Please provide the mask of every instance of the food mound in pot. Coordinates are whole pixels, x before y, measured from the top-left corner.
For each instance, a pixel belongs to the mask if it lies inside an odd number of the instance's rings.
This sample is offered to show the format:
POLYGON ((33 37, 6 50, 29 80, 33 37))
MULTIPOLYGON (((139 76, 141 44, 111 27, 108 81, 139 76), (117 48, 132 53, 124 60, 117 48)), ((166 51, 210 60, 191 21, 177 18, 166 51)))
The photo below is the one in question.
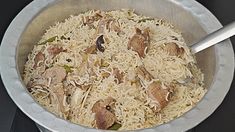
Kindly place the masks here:
POLYGON ((160 19, 152 18, 135 14, 132 10, 119 10, 109 11, 91 10, 76 16, 71 16, 63 22, 58 22, 47 30, 28 56, 28 60, 25 65, 24 74, 24 81, 28 90, 36 100, 48 110, 65 119, 78 124, 99 129, 118 130, 133 130, 151 127, 165 123, 180 116, 192 108, 204 95, 207 91, 203 87, 203 75, 197 66, 195 58, 191 53, 183 38, 181 33, 170 24, 160 19))

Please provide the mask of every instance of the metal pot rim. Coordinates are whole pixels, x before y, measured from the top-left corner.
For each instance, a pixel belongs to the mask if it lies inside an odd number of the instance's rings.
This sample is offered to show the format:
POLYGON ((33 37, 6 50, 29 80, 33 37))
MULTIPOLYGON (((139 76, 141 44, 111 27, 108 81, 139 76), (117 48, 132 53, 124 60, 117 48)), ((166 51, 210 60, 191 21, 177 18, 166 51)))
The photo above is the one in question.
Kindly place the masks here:
MULTIPOLYGON (((1 72, 1 76, 8 93, 17 106, 28 116, 40 125, 51 131, 68 131, 73 132, 86 130, 87 131, 97 131, 93 129, 74 124, 59 118, 53 114, 47 111, 34 101, 32 97, 28 93, 25 89, 21 82, 22 82, 21 78, 18 71, 16 61, 16 57, 17 45, 21 35, 25 28, 32 18, 44 8, 58 0, 34 0, 19 13, 12 22, 8 28, 4 36, 1 46, 0 60, 1 72)), ((169 122, 159 126, 141 130, 150 131, 185 131, 195 126, 201 122, 214 112, 217 107, 221 104, 225 96, 229 90, 233 78, 234 66, 234 54, 232 46, 230 40, 227 40, 216 46, 215 47, 217 54, 216 58, 218 63, 218 71, 216 71, 216 75, 213 81, 213 83, 210 89, 201 101, 192 109, 188 112, 182 116, 169 122)), ((172 2, 180 6, 192 14, 200 23, 203 28, 209 33, 214 31, 222 26, 212 13, 211 13, 204 7, 197 2, 193 0, 169 0, 172 2)))

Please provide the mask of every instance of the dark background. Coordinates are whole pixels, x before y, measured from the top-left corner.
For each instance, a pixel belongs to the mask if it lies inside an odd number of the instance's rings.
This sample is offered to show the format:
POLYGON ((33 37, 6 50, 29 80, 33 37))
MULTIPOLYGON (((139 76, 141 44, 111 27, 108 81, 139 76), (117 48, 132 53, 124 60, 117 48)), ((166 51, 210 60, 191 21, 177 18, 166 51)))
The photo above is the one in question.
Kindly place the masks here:
MULTIPOLYGON (((235 86, 234 81, 231 86, 230 90, 223 102, 218 108, 211 116, 194 128, 189 131, 192 132, 235 132, 235 90, 235 86)), ((23 114, 16 106, 10 98, 7 93, 2 83, 1 78, 0 81, 0 132, 38 132, 38 131, 33 121, 23 114)), ((225 25, 235 20, 235 0, 196 0, 199 2, 211 11, 219 20, 223 25, 225 25)), ((2 39, 3 35, 10 23, 17 14, 28 4, 33 0, 2 0, 0 3, 0 42, 2 39)), ((234 47, 235 41, 235 37, 231 38, 234 47)))

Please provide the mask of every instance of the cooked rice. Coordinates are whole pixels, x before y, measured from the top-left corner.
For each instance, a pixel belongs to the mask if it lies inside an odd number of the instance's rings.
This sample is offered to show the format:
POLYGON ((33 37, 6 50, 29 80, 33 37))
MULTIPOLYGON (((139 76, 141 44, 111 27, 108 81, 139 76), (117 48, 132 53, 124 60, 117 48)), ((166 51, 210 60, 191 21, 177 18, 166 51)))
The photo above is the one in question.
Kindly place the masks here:
POLYGON ((195 106, 198 101, 203 97, 207 90, 203 88, 203 75, 196 65, 196 61, 186 44, 180 32, 175 29, 172 25, 160 19, 146 19, 147 17, 138 15, 129 10, 117 10, 108 12, 91 10, 76 16, 71 16, 63 22, 59 22, 55 25, 49 28, 29 55, 28 60, 25 65, 24 76, 24 80, 25 84, 30 85, 30 81, 39 79, 46 69, 55 66, 60 66, 69 68, 70 72, 68 72, 64 81, 55 85, 55 87, 62 88, 65 92, 71 95, 63 100, 64 107, 66 112, 62 112, 59 107, 57 98, 51 89, 51 78, 47 79, 46 86, 41 86, 37 85, 33 86, 29 89, 35 99, 48 110, 63 118, 75 123, 90 127, 96 127, 95 118, 95 114, 91 110, 95 102, 103 98, 111 97, 116 100, 115 107, 115 114, 119 123, 123 126, 118 130, 132 130, 151 127, 165 123, 180 116, 195 106), (94 16, 97 12, 103 15, 108 15, 116 20, 119 24, 122 33, 118 34, 114 31, 105 29, 103 34, 106 42, 104 45, 106 51, 94 54, 80 55, 87 47, 94 45, 97 37, 97 33, 96 29, 100 20, 94 21, 92 26, 84 24, 84 19, 90 16, 94 16), (169 101, 168 105, 158 112, 155 112, 151 106, 151 100, 148 96, 146 90, 152 81, 160 81, 162 86, 164 87, 170 84, 174 84, 174 92, 169 101), (111 76, 104 78, 102 74, 105 72, 112 74, 110 68, 117 68, 127 76, 133 76, 134 68, 143 64, 145 67, 155 79, 149 82, 142 79, 140 88, 133 85, 124 78, 124 83, 116 84, 116 77, 111 76), (140 58, 135 51, 127 49, 127 45, 130 39, 135 33, 135 27, 141 29, 150 28, 150 47, 148 52, 144 58, 140 58), (170 54, 161 48, 168 42, 174 42, 185 51, 182 57, 168 55, 170 54), (59 45, 67 52, 61 52, 54 57, 51 57, 47 50, 51 45, 59 45), (110 64, 102 68, 98 67, 88 67, 83 65, 100 61, 110 64), (41 51, 45 56, 45 61, 38 62, 35 69, 35 56, 41 51), (86 90, 79 93, 80 85, 92 85, 86 90), (186 78, 191 78, 191 81, 184 83, 179 83, 186 78), (91 77, 90 73, 91 69, 98 77, 91 77), (75 101, 69 101, 74 94, 77 94, 75 101), (45 42, 54 37, 53 42, 45 42))

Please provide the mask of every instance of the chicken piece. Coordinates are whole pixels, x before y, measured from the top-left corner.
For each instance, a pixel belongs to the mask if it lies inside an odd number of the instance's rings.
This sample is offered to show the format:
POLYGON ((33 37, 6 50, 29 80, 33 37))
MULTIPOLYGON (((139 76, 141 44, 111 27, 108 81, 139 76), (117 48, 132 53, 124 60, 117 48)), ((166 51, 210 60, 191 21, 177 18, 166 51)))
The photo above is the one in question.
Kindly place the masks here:
POLYGON ((95 114, 95 118, 97 127, 100 129, 107 129, 113 125, 117 119, 116 119, 115 115, 106 109, 104 108, 103 108, 95 114))
POLYGON ((168 103, 168 99, 170 94, 171 93, 169 89, 163 89, 160 82, 154 82, 150 84, 147 90, 147 92, 148 96, 152 99, 157 107, 157 109, 158 111, 165 107, 168 103))
POLYGON ((65 105, 63 104, 65 96, 65 94, 63 86, 59 85, 55 85, 51 87, 49 87, 53 93, 54 94, 56 95, 56 99, 58 103, 60 111, 63 113, 65 112, 65 105))
MULTIPOLYGON (((39 62, 41 62, 45 60, 45 56, 42 52, 38 52, 35 56, 34 60, 35 64, 34 64, 33 68, 36 68, 37 67, 39 62)), ((40 67, 42 63, 40 63, 39 65, 40 67)))
POLYGON ((55 67, 52 67, 46 70, 43 74, 43 75, 45 78, 49 78, 51 79, 51 83, 49 84, 54 85, 63 81, 65 78, 67 74, 66 75, 66 71, 63 67, 57 66, 53 66, 55 67))
POLYGON ((142 31, 138 28, 136 28, 136 33, 130 40, 128 44, 128 49, 132 49, 132 50, 137 52, 140 57, 145 57, 145 49, 147 54, 147 52, 150 44, 150 40, 149 33, 150 29, 148 28, 144 29, 143 34, 142 31))
POLYGON ((100 129, 107 129, 112 126, 115 122, 117 120, 113 109, 114 109, 116 100, 111 97, 107 97, 109 98, 103 100, 99 100, 94 104, 92 108, 92 112, 96 113, 95 114, 95 118, 97 127, 100 129))
POLYGON ((71 98, 71 105, 74 106, 79 104, 82 102, 84 95, 83 97, 84 91, 84 90, 77 88, 76 89, 71 98))
POLYGON ((103 104, 105 102, 103 100, 99 100, 93 105, 92 110, 92 112, 95 113, 102 109, 103 108, 107 107, 103 104))
POLYGON ((116 79, 117 77, 118 82, 115 83, 121 84, 119 83, 123 83, 124 75, 124 74, 122 71, 121 74, 118 68, 113 68, 113 74, 116 79))
POLYGON ((50 56, 54 57, 60 53, 60 52, 64 52, 65 50, 62 49, 64 48, 57 46, 50 46, 47 50, 50 56))
POLYGON ((182 56, 184 52, 184 49, 183 48, 179 48, 179 47, 176 43, 172 42, 168 43, 167 42, 163 48, 166 52, 168 52, 170 56, 182 56))
POLYGON ((138 66, 137 69, 137 74, 141 76, 148 81, 151 81, 154 77, 146 70, 144 66, 138 66))
POLYGON ((96 113, 96 111, 97 113, 100 109, 105 108, 110 111, 114 111, 112 110, 114 109, 116 100, 111 97, 109 97, 103 100, 99 100, 94 104, 92 108, 92 112, 96 113))

